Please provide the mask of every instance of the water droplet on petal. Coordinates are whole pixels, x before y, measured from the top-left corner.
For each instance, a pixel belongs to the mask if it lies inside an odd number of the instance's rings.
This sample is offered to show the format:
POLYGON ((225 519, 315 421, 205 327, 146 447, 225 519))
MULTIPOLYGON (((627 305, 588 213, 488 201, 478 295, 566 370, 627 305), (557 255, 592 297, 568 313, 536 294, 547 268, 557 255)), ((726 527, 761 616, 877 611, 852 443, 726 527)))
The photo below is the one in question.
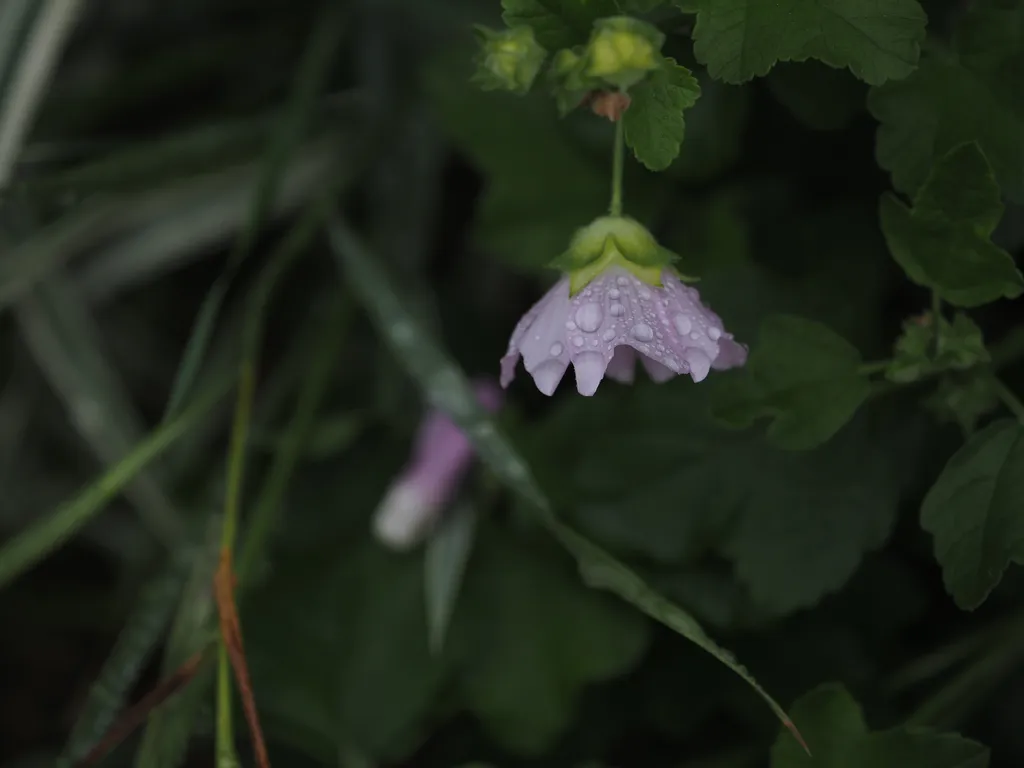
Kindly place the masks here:
POLYGON ((638 292, 641 299, 646 300, 650 299, 651 295, 650 291, 645 288, 640 288, 638 292))
POLYGON ((649 341, 653 339, 653 331, 650 326, 645 323, 639 323, 632 328, 632 334, 638 341, 645 342, 649 341))
POLYGON ((716 341, 721 337, 722 333, 721 329, 715 326, 708 327, 707 333, 711 340, 716 341))
POLYGON ((583 338, 579 336, 573 338, 572 342, 574 346, 579 347, 583 346, 584 342, 583 338))
POLYGON ((615 336, 615 332, 613 329, 609 329, 602 335, 603 340, 607 342, 612 340, 615 336))
POLYGON ((608 291, 608 297, 613 300, 618 300, 621 294, 619 290, 613 287, 612 289, 608 291))
POLYGON ((696 331, 694 331, 690 333, 690 339, 694 340, 698 340, 700 338, 700 334, 696 331))
POLYGON ((577 328, 576 324, 571 320, 567 321, 566 326, 567 330, 572 331, 576 330, 577 328))
POLYGON ((583 331, 588 333, 596 331, 603 320, 603 312, 600 306, 595 303, 587 303, 580 307, 575 314, 575 320, 578 325, 583 331))
POLYGON ((561 343, 555 342, 551 347, 549 351, 552 357, 557 357, 561 355, 563 351, 563 347, 561 343))
POLYGON ((677 331, 681 335, 687 335, 691 330, 692 325, 690 319, 684 315, 680 314, 675 316, 673 323, 677 331))
POLYGON ((613 303, 610 308, 611 315, 618 317, 623 315, 625 311, 624 305, 617 303, 613 303))
POLYGON ((598 340, 593 338, 590 341, 590 345, 595 348, 598 344, 598 340))
POLYGON ((628 278, 623 275, 617 278, 617 282, 619 286, 628 286, 629 282, 628 278))

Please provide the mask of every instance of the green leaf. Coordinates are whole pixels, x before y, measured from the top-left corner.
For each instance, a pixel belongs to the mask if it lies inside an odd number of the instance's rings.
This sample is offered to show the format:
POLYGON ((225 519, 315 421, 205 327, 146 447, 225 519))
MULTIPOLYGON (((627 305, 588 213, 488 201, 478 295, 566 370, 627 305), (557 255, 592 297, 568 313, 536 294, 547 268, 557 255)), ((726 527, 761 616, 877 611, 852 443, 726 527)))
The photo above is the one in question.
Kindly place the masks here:
POLYGON ((619 11, 615 0, 502 0, 503 19, 509 27, 524 25, 532 27, 538 41, 549 51, 584 43, 590 35, 593 22, 603 17, 618 15, 619 11))
POLYGON ((713 412, 727 426, 744 429, 763 416, 774 419, 767 436, 780 447, 795 450, 809 449, 827 441, 850 419, 870 392, 870 382, 861 372, 862 359, 857 349, 820 323, 779 314, 764 321, 759 339, 745 368, 731 375, 727 385, 720 389, 713 412))
POLYGON ((465 502, 447 513, 426 543, 424 563, 425 596, 429 642, 433 654, 441 651, 460 592, 466 565, 474 542, 477 516, 475 508, 465 502))
POLYGON ((220 400, 228 390, 228 381, 221 381, 200 396, 179 415, 151 433, 116 464, 47 517, 39 521, 6 542, 0 550, 0 588, 2 588, 67 540, 105 508, 107 503, 112 499, 148 465, 199 423, 220 400))
POLYGON ((716 644, 693 617, 654 590, 639 576, 602 549, 557 519, 552 503, 539 486, 529 466, 516 450, 498 431, 493 422, 477 402, 464 375, 415 320, 379 264, 342 221, 335 219, 329 229, 330 241, 337 260, 380 331, 420 385, 433 406, 447 413, 471 439, 480 458, 503 483, 534 511, 539 521, 576 559, 585 580, 591 587, 607 589, 705 650, 738 675, 757 692, 787 728, 792 725, 785 713, 732 654, 716 644))
POLYGON ((809 58, 817 59, 834 68, 848 67, 857 77, 873 85, 908 76, 916 66, 925 32, 926 15, 916 0, 831 0, 785 0, 779 2, 761 0, 675 0, 683 10, 696 10, 697 18, 693 33, 695 55, 713 77, 733 83, 740 83, 766 74, 777 61, 803 61, 809 58))
POLYGON ((623 118, 626 142, 633 150, 638 160, 651 170, 660 171, 668 167, 679 154, 685 131, 684 111, 695 104, 701 93, 699 84, 690 71, 670 58, 665 58, 662 67, 654 72, 630 91, 631 103, 623 118))
POLYGON ((1024 278, 1014 264, 1012 256, 993 244, 990 236, 1002 214, 999 190, 986 159, 976 143, 971 142, 955 148, 940 160, 916 195, 911 210, 890 193, 883 195, 880 205, 881 224, 892 255, 912 281, 935 291, 944 299, 956 305, 970 307, 990 302, 1002 297, 1015 298, 1024 291, 1024 278))
POLYGON ((470 708, 499 740, 520 752, 536 755, 550 746, 571 719, 582 685, 619 676, 635 665, 646 648, 651 626, 643 616, 607 595, 587 588, 550 543, 492 526, 483 531, 452 630, 452 646, 460 649, 459 677, 470 708))
POLYGON ((958 145, 976 140, 991 164, 996 177, 1010 200, 1024 202, 1024 143, 1019 139, 1024 132, 1024 92, 1017 86, 1024 72, 1024 48, 1019 37, 1024 19, 1024 3, 1019 0, 988 0, 973 5, 955 29, 952 53, 933 48, 924 53, 919 69, 905 80, 873 89, 868 100, 868 108, 879 121, 876 152, 879 164, 892 173, 893 186, 906 194, 913 194, 926 179, 933 164, 958 145))
POLYGON ((896 343, 893 358, 886 370, 886 378, 898 383, 906 383, 918 380, 922 377, 946 370, 965 370, 980 363, 988 362, 990 357, 985 345, 981 329, 964 312, 957 312, 952 323, 941 316, 937 318, 930 313, 904 321, 903 331, 896 343))
POLYGON ((809 606, 843 586, 858 567, 864 554, 879 547, 888 537, 900 502, 900 479, 912 474, 906 465, 894 470, 896 458, 906 454, 912 434, 905 423, 886 414, 875 423, 862 414, 827 445, 811 453, 774 450, 752 435, 742 436, 716 427, 707 413, 708 389, 717 386, 711 381, 696 385, 683 381, 656 386, 638 385, 616 397, 614 391, 595 401, 579 399, 564 406, 530 444, 538 465, 557 466, 567 504, 574 505, 573 520, 603 544, 675 567, 700 563, 707 554, 722 555, 734 564, 736 576, 760 608, 776 616, 809 606))
POLYGON ((326 739, 353 745, 375 757, 399 758, 414 746, 418 728, 442 679, 443 666, 429 652, 423 602, 423 571, 419 560, 387 552, 365 535, 361 541, 340 551, 282 557, 275 562, 275 578, 253 594, 243 614, 247 647, 255 689, 262 707, 277 719, 296 720, 326 739))
POLYGON ((934 536, 936 557, 942 567, 946 588, 961 608, 972 609, 981 604, 999 581, 1010 562, 1024 561, 1024 518, 1020 513, 1020 501, 1024 496, 1024 426, 1013 420, 1003 419, 992 424, 974 435, 950 460, 924 500, 921 511, 921 526, 934 536))
POLYGON ((820 687, 803 696, 793 707, 794 718, 804 731, 811 755, 799 750, 782 734, 771 751, 771 768, 932 768, 987 768, 989 751, 982 745, 953 734, 942 734, 904 727, 878 732, 869 732, 858 704, 840 684, 829 684, 820 687))

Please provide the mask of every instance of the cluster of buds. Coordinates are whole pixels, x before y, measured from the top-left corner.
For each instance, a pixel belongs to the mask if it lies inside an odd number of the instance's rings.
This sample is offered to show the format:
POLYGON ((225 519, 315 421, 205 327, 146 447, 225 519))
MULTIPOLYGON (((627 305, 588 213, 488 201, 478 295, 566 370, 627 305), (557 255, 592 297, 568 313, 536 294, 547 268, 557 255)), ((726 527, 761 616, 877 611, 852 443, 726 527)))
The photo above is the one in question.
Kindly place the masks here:
MULTIPOLYGON (((665 36, 652 25, 630 17, 613 17, 596 20, 588 44, 559 50, 552 55, 546 78, 562 114, 586 103, 597 113, 616 121, 628 103, 627 90, 662 66, 661 50, 665 36)), ((518 26, 499 32, 477 26, 480 48, 474 80, 485 89, 502 89, 521 94, 529 91, 542 69, 549 53, 538 43, 530 26, 518 26)))

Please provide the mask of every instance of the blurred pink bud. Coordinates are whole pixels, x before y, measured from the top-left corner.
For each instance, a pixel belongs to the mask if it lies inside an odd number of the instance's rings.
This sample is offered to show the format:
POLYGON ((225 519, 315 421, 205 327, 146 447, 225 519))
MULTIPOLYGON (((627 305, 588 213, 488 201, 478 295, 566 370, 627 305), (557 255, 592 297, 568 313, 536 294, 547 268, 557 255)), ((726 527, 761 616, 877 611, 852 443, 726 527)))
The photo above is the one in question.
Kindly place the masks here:
MULTIPOLYGON (((375 536, 389 548, 406 551, 423 540, 452 501, 474 457, 474 449, 462 430, 440 411, 431 410, 423 420, 415 441, 410 461, 390 486, 374 514, 372 524, 375 536)), ((491 379, 482 379, 474 382, 474 392, 479 403, 491 413, 498 411, 505 400, 503 390, 491 379)))

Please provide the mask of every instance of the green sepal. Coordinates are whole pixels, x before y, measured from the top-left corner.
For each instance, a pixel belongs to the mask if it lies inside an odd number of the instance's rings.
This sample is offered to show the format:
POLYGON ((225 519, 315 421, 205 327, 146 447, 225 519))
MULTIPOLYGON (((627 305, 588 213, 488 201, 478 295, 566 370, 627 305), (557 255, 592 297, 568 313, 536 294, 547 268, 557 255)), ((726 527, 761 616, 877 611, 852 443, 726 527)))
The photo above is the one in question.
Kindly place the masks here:
MULTIPOLYGON (((611 266, 617 266, 625 269, 641 280, 655 287, 662 287, 661 277, 663 270, 671 267, 679 258, 674 252, 660 245, 651 233, 636 220, 626 216, 602 216, 576 231, 568 250, 551 262, 550 266, 570 275, 570 290, 573 295, 611 266)), ((685 278, 692 283, 694 278, 685 278)))
POLYGON ((584 57, 584 48, 578 47, 571 49, 561 49, 554 56, 546 77, 552 94, 555 99, 560 115, 564 117, 579 105, 588 93, 601 87, 603 83, 599 80, 587 76, 585 72, 587 63, 584 57))

